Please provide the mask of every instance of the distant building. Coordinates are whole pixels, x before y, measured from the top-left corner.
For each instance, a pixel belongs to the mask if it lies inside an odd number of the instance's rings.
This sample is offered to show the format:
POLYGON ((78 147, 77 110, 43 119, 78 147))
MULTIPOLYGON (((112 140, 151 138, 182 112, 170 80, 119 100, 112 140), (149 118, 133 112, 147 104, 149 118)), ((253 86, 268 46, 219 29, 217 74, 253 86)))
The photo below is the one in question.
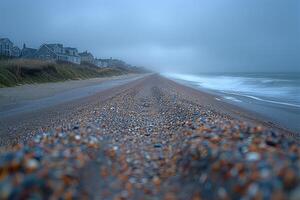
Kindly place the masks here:
POLYGON ((0 55, 5 56, 11 57, 12 56, 12 52, 13 44, 8 38, 0 38, 0 55))
POLYGON ((122 67, 129 66, 126 63, 120 60, 116 59, 108 58, 110 59, 102 59, 94 58, 94 57, 91 52, 86 51, 85 52, 79 53, 79 54, 81 58, 81 63, 85 62, 89 63, 94 64, 99 67, 105 68, 106 67, 122 67))
POLYGON ((129 65, 123 61, 121 60, 110 58, 108 59, 95 59, 95 64, 99 67, 119 67, 126 68, 131 66, 129 65))
POLYGON ((11 51, 11 55, 12 57, 16 57, 17 58, 21 56, 21 49, 19 47, 15 46, 14 46, 11 51))
POLYGON ((0 38, 0 55, 10 57, 20 57, 21 53, 21 51, 19 47, 15 46, 14 46, 13 42, 9 41, 11 40, 7 38, 0 38))
POLYGON ((81 59, 76 48, 67 47, 63 47, 63 45, 61 44, 43 44, 38 50, 35 56, 36 58, 44 60, 49 60, 64 61, 77 64, 80 64, 81 60, 81 59))
POLYGON ((127 64, 123 61, 122 60, 114 59, 110 58, 109 61, 109 67, 128 67, 128 64, 127 64))
POLYGON ((79 53, 79 55, 81 59, 81 63, 84 62, 90 63, 92 64, 96 64, 95 61, 95 59, 93 55, 89 52, 85 51, 86 52, 79 53))
POLYGON ((95 64, 99 67, 100 67, 104 68, 109 66, 109 63, 110 59, 95 59, 95 64))
POLYGON ((36 57, 37 49, 31 48, 26 47, 26 43, 25 45, 24 43, 23 48, 21 51, 21 58, 28 59, 35 59, 36 57))
POLYGON ((80 64, 81 63, 81 59, 78 53, 78 50, 76 48, 66 47, 65 49, 64 47, 65 53, 63 59, 61 59, 61 60, 77 64, 80 64))
POLYGON ((85 62, 93 64, 99 67, 129 67, 131 66, 122 61, 117 59, 98 59, 94 57, 91 52, 86 51, 79 54, 77 48, 68 47, 64 47, 63 44, 45 44, 41 45, 38 49, 32 48, 28 48, 24 43, 22 50, 18 47, 13 44, 8 38, 0 38, 0 55, 11 57, 19 57, 25 59, 39 59, 44 60, 63 61, 78 64, 85 62))

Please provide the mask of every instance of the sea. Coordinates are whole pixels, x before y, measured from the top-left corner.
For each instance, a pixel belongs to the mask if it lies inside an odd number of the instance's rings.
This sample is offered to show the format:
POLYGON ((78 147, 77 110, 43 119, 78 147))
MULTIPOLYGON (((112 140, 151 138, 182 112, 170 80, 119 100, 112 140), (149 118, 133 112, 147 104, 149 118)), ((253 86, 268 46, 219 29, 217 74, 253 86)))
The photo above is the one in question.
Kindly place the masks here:
POLYGON ((220 101, 224 101, 244 108, 258 114, 283 127, 300 133, 300 72, 294 73, 244 73, 200 74, 163 73, 162 75, 181 83, 217 95, 216 99, 220 101))

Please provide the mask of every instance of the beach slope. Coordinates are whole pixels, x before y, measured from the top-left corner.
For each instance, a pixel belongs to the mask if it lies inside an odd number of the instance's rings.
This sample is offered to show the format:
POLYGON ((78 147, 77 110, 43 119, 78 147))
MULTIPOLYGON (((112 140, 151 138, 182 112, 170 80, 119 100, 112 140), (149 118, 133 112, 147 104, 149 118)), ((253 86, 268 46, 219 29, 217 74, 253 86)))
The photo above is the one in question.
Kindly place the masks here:
POLYGON ((299 186, 300 171, 299 146, 295 134, 268 123, 253 114, 236 107, 217 100, 213 96, 176 83, 158 75, 150 75, 77 99, 54 106, 19 115, 17 120, 11 119, 2 120, 3 124, 15 123, 15 129, 10 128, 3 130, 2 145, 6 146, 0 155, 1 175, 0 193, 1 197, 19 198, 39 196, 45 198, 59 198, 124 199, 270 199, 298 199, 300 191, 299 186), (31 123, 36 123, 34 131, 24 131, 31 123), (9 147, 12 140, 16 145, 9 147))

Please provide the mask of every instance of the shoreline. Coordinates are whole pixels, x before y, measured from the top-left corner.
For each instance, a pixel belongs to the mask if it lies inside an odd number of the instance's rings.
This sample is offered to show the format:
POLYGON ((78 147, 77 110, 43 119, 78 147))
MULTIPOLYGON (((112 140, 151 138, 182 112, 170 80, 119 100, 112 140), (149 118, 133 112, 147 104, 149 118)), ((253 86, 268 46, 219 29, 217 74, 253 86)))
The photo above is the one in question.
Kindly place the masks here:
POLYGON ((279 129, 282 129, 295 134, 300 134, 300 127, 297 123, 298 118, 299 114, 299 109, 293 109, 284 107, 278 107, 278 105, 275 107, 265 102, 250 100, 245 97, 239 95, 237 100, 234 94, 230 94, 225 92, 216 91, 200 87, 192 84, 187 81, 174 79, 171 78, 169 79, 181 85, 183 85, 189 88, 192 88, 198 91, 212 96, 218 101, 222 103, 228 104, 236 107, 236 109, 240 109, 245 114, 250 116, 250 118, 257 118, 257 122, 262 121, 265 125, 274 126, 279 129))
POLYGON ((218 113, 222 113, 236 119, 243 121, 249 122, 253 124, 260 124, 260 125, 280 132, 286 134, 290 136, 299 142, 300 142, 299 134, 296 130, 291 130, 287 127, 285 127, 281 124, 278 123, 259 113, 257 113, 252 110, 246 109, 243 107, 224 101, 220 101, 218 93, 213 93, 183 84, 171 79, 167 79, 177 85, 177 89, 180 88, 180 93, 184 93, 190 97, 193 97, 193 101, 195 101, 202 105, 206 105, 217 111, 218 113))

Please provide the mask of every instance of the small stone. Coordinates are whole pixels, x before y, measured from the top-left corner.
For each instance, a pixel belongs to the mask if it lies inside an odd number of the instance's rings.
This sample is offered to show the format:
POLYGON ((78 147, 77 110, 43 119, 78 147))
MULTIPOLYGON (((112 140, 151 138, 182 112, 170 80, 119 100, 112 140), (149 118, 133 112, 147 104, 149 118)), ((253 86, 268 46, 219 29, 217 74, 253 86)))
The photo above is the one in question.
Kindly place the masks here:
POLYGON ((293 171, 295 170, 289 169, 285 170, 284 169, 283 175, 283 179, 284 187, 288 189, 290 189, 294 187, 296 185, 297 181, 297 176, 295 172, 293 171))
POLYGON ((246 160, 251 161, 258 161, 260 158, 260 154, 259 154, 255 152, 249 152, 251 153, 247 153, 246 156, 246 160))
POLYGON ((275 147, 277 144, 277 142, 275 140, 267 139, 266 142, 267 145, 275 147))
POLYGON ((119 149, 118 146, 114 146, 113 149, 115 151, 117 151, 119 149))
POLYGON ((248 189, 248 194, 252 197, 253 197, 257 194, 258 190, 259 189, 257 184, 251 184, 248 189))
POLYGON ((39 165, 39 162, 35 159, 30 159, 26 161, 25 166, 26 170, 30 172, 31 172, 37 169, 39 165))
POLYGON ((81 136, 80 135, 76 135, 75 138, 76 140, 80 140, 81 138, 81 136))
POLYGON ((153 184, 157 186, 159 186, 161 182, 161 181, 159 177, 155 176, 152 180, 153 184))
POLYGON ((300 194, 300 186, 297 187, 297 188, 292 191, 290 196, 290 200, 299 200, 300 194))
POLYGON ((13 189, 12 185, 8 182, 4 182, 0 183, 0 199, 9 199, 9 197, 13 189))

